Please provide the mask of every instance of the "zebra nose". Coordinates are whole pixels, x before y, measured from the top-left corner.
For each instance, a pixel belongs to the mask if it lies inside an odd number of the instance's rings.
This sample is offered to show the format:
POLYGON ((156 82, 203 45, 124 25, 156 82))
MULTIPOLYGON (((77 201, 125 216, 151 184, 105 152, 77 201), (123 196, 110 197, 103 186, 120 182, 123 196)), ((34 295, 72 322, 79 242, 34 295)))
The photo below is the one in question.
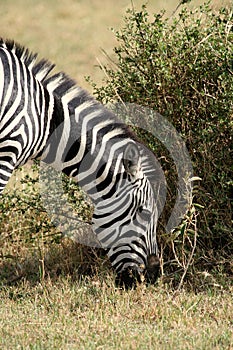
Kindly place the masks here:
POLYGON ((135 288, 137 284, 142 282, 142 274, 140 270, 135 266, 131 267, 129 267, 124 270, 116 276, 116 284, 118 287, 122 287, 128 290, 129 289, 135 288))
POLYGON ((155 283, 158 277, 159 272, 160 268, 160 261, 158 256, 154 254, 152 254, 148 256, 147 260, 147 264, 145 274, 146 283, 147 282, 152 284, 155 283))

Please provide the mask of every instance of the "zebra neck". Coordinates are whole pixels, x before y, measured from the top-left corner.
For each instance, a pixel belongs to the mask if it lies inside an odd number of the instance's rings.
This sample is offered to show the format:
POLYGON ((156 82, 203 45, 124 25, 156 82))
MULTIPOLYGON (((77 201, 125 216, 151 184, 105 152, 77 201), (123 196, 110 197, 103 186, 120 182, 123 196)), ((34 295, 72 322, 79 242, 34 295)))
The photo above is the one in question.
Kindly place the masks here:
POLYGON ((110 112, 106 108, 91 97, 83 89, 75 88, 74 91, 66 93, 61 97, 57 96, 56 90, 53 92, 54 100, 54 107, 50 122, 50 130, 45 149, 41 159, 56 169, 75 179, 91 198, 94 203, 98 202, 100 197, 106 195, 109 191, 113 191, 113 178, 116 178, 117 174, 122 172, 122 164, 123 150, 131 138, 127 126, 122 123, 110 112))

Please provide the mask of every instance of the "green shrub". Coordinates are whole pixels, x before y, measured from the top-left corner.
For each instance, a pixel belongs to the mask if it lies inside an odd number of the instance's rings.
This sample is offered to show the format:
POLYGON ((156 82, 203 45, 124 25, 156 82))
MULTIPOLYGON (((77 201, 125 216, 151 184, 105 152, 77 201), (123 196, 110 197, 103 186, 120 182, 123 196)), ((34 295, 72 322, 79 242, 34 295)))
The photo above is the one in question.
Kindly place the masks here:
MULTIPOLYGON (((195 263, 202 261, 206 265, 213 265, 221 255, 221 262, 226 262, 225 267, 231 267, 230 259, 233 249, 232 222, 232 209, 231 205, 232 195, 232 156, 233 106, 233 32, 232 11, 225 7, 217 11, 213 10, 206 4, 195 10, 182 9, 176 18, 165 18, 165 13, 155 14, 152 18, 148 13, 145 5, 139 12, 129 9, 122 29, 114 32, 119 45, 115 48, 115 59, 110 59, 108 66, 101 66, 106 76, 103 86, 99 87, 92 83, 96 97, 104 103, 119 101, 134 103, 154 109, 168 119, 182 136, 185 142, 192 160, 195 175, 202 179, 195 193, 194 202, 199 204, 197 225, 198 229, 198 246, 195 263)), ((156 142, 139 132, 140 136, 153 148, 157 155, 166 151, 156 146, 156 142)), ((173 172, 174 167, 171 160, 162 166, 168 171, 168 179, 173 176, 173 191, 175 187, 173 172)), ((168 253, 171 260, 175 251, 171 244, 168 253)), ((172 208, 172 195, 168 207, 172 208)), ((172 237, 172 244, 176 241, 172 237)))

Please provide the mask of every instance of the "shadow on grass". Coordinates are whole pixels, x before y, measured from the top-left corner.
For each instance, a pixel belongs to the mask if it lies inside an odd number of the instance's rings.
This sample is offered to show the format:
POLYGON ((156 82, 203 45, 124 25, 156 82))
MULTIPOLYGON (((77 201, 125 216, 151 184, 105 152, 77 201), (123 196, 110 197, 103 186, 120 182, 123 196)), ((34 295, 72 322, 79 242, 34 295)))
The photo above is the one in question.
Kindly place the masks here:
MULTIPOLYGON (((11 242, 7 242, 7 246, 0 253, 0 287, 15 286, 21 285, 26 281, 32 287, 49 279, 53 284, 62 277, 66 278, 73 283, 88 280, 98 281, 100 284, 104 281, 111 275, 111 279, 114 285, 114 277, 111 265, 105 251, 100 249, 83 246, 70 239, 63 237, 54 242, 48 242, 36 244, 28 244, 20 242, 12 248, 11 242)), ((196 293, 215 289, 226 290, 233 285, 233 270, 232 260, 226 259, 219 257, 211 258, 203 264, 202 258, 198 264, 192 265, 186 275, 181 287, 183 290, 192 291, 196 293)), ((169 286, 171 290, 176 291, 180 289, 180 282, 183 271, 180 269, 167 266, 165 274, 159 278, 158 284, 154 284, 156 289, 158 285, 169 286)))
POLYGON ((111 266, 107 258, 105 251, 101 249, 96 249, 81 245, 73 241, 66 238, 62 238, 60 243, 45 244, 41 247, 23 247, 22 250, 12 254, 0 254, 0 285, 10 286, 18 284, 25 280, 32 285, 34 285, 48 278, 53 281, 55 281, 61 276, 69 276, 73 282, 79 281, 87 277, 93 277, 111 271, 111 266))

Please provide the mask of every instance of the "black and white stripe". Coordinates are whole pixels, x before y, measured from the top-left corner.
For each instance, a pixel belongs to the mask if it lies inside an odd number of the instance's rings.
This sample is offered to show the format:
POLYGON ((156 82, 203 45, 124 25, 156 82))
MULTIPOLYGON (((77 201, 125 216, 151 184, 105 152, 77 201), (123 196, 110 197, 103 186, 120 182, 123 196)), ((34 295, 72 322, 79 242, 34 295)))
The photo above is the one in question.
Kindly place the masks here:
POLYGON ((93 218, 93 228, 102 246, 107 249, 110 260, 118 275, 118 282, 131 286, 135 278, 139 281, 141 273, 145 272, 148 277, 154 280, 157 274, 158 266, 156 235, 157 211, 152 185, 149 173, 152 169, 149 163, 149 154, 145 148, 137 142, 133 133, 116 116, 95 100, 63 73, 49 75, 54 66, 45 60, 36 62, 37 56, 13 42, 0 40, 0 188, 0 192, 3 190, 14 169, 32 159, 38 158, 75 179, 89 195, 95 206, 93 218))

